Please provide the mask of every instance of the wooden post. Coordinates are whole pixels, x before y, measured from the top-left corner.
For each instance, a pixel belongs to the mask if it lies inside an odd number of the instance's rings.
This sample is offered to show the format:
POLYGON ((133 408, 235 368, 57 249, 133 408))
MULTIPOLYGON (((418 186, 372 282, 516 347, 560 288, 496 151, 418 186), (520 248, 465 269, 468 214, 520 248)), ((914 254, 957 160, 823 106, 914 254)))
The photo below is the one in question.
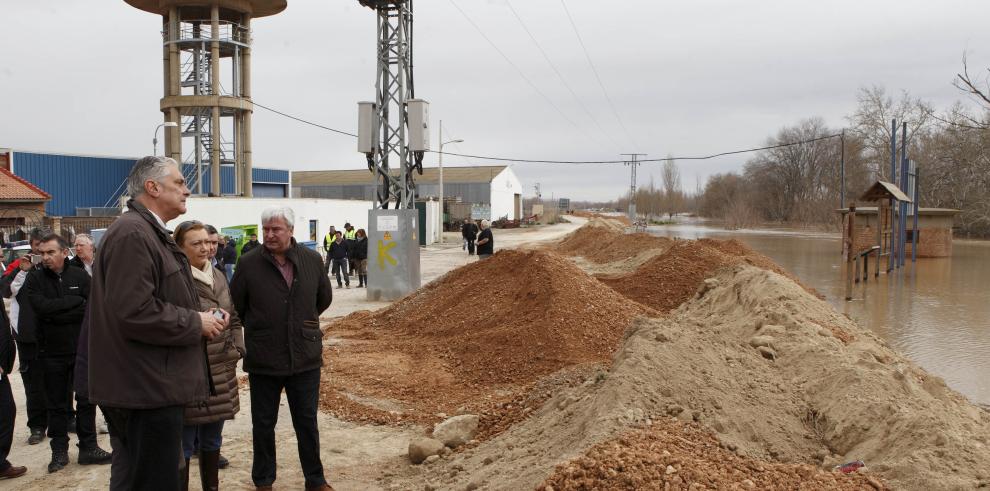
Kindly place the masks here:
POLYGON ((846 280, 846 295, 845 299, 849 302, 852 298, 853 281, 854 269, 854 262, 856 255, 854 248, 855 220, 856 207, 854 202, 850 202, 848 214, 847 230, 847 234, 846 280))

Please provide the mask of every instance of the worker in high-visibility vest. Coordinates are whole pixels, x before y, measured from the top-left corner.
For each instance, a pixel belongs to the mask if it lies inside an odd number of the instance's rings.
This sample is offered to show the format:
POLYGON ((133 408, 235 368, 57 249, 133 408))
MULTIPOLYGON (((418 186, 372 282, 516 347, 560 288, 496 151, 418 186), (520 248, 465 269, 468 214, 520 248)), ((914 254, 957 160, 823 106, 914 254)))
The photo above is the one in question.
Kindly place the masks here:
MULTIPOLYGON (((356 230, 349 222, 344 225, 345 232, 344 233, 344 241, 348 247, 348 251, 353 251, 356 240, 356 230)), ((349 256, 348 266, 349 266, 347 274, 350 276, 354 276, 356 271, 354 258, 349 256)))

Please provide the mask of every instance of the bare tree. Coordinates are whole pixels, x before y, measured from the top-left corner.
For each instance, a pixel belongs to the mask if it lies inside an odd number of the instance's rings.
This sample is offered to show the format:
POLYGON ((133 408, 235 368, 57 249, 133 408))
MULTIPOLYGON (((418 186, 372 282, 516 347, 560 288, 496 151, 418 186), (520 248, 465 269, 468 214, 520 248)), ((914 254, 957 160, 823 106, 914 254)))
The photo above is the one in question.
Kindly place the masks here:
POLYGON ((908 122, 908 144, 929 129, 933 121, 933 111, 929 104, 919 99, 913 98, 905 91, 901 92, 900 96, 896 101, 882 86, 872 86, 868 88, 861 88, 857 95, 857 109, 848 119, 855 133, 864 141, 867 154, 865 156, 875 173, 876 179, 891 180, 889 173, 891 129, 891 119, 897 119, 899 132, 901 122, 908 122))
POLYGON ((664 211, 671 217, 683 210, 683 194, 681 188, 681 177, 679 169, 675 161, 670 154, 665 161, 661 171, 661 177, 665 202, 664 211))

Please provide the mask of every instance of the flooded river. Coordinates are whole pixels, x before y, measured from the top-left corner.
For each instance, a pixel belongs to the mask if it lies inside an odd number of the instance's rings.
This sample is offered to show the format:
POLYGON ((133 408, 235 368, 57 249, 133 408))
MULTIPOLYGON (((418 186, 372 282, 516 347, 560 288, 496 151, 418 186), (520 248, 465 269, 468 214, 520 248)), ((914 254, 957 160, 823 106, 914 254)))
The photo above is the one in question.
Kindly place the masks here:
POLYGON ((990 242, 955 241, 951 259, 919 259, 913 266, 908 258, 906 267, 889 275, 883 274, 867 283, 854 286, 854 301, 844 302, 844 286, 840 237, 831 235, 771 230, 728 231, 700 223, 650 227, 650 232, 658 235, 686 238, 736 238, 769 257, 826 296, 830 303, 882 337, 892 346, 929 371, 943 378, 950 386, 979 404, 990 405, 990 242))

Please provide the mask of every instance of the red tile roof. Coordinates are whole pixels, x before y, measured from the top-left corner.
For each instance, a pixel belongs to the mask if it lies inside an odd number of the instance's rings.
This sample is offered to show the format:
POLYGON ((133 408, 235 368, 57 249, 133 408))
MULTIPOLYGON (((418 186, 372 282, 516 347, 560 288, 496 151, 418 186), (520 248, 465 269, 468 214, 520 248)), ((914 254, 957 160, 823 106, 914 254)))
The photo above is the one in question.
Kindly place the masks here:
POLYGON ((33 184, 4 168, 0 168, 0 201, 47 201, 51 200, 51 195, 42 190, 33 184))

